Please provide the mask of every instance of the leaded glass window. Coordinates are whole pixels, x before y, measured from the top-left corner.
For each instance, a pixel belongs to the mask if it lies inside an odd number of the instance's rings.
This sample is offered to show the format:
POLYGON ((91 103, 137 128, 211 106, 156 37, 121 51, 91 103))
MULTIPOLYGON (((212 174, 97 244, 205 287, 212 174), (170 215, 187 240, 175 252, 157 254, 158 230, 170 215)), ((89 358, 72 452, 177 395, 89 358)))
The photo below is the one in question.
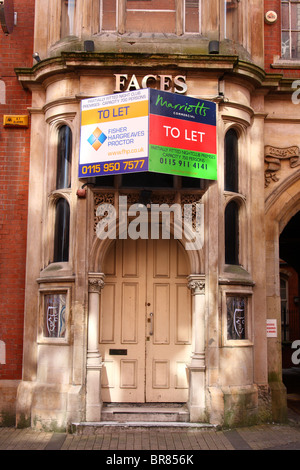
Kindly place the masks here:
POLYGON ((43 336, 49 338, 65 338, 66 332, 66 293, 58 294, 48 294, 44 296, 44 315, 43 336))
POLYGON ((247 298, 243 296, 228 296, 226 300, 227 314, 227 340, 237 340, 246 339, 246 316, 247 298))

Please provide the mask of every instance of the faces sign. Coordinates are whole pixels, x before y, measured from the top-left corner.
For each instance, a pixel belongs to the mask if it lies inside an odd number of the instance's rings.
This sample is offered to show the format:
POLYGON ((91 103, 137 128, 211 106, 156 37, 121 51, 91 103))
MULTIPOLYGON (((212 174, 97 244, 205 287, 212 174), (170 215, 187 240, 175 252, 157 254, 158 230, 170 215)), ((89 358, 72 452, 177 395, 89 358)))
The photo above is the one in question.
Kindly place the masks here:
POLYGON ((216 138, 216 107, 215 103, 153 89, 143 89, 83 100, 81 111, 81 133, 79 177, 89 177, 147 171, 208 179, 217 179, 216 138))

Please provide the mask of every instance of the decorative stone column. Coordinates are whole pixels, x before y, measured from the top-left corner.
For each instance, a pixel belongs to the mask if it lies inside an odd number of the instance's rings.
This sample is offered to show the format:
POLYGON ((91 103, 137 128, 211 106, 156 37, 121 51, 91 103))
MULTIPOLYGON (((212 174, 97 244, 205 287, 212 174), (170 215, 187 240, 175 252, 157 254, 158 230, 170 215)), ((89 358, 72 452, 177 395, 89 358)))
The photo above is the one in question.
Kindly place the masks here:
POLYGON ((188 276, 188 287, 191 289, 193 298, 192 325, 193 336, 192 341, 192 355, 190 364, 188 365, 189 371, 189 400, 190 422, 205 422, 207 419, 206 413, 205 390, 205 275, 201 274, 188 276))
POLYGON ((86 421, 97 422, 101 420, 101 410, 102 406, 101 399, 101 378, 102 358, 98 348, 99 340, 99 317, 100 295, 101 290, 104 286, 104 274, 100 273, 101 274, 93 274, 89 275, 88 288, 88 303, 88 337, 87 360, 87 378, 86 401, 86 421))

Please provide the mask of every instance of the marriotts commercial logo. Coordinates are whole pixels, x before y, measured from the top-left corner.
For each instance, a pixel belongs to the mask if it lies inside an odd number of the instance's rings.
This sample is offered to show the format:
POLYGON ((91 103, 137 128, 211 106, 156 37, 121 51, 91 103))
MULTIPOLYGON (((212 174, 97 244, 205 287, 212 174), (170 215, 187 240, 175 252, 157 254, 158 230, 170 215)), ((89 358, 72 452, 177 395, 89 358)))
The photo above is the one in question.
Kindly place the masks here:
POLYGON ((81 118, 81 135, 79 177, 85 177, 147 171, 210 179, 217 179, 216 132, 216 107, 215 103, 185 96, 151 89, 139 90, 89 99, 82 101, 81 118))

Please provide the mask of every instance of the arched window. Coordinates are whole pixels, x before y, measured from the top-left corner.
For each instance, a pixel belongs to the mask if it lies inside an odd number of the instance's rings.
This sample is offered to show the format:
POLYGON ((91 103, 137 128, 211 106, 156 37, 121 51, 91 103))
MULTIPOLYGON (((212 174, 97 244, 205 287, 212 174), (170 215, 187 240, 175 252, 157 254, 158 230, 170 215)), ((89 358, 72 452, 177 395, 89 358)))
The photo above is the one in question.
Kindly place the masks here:
POLYGON ((55 222, 54 245, 54 262, 61 262, 69 260, 69 242, 70 220, 70 210, 68 202, 64 198, 60 198, 57 202, 56 207, 55 222))
POLYGON ((59 130, 58 134, 57 155, 57 164, 56 185, 56 189, 69 188, 71 185, 71 167, 72 145, 72 134, 71 130, 67 125, 63 125, 59 130))
POLYGON ((227 191, 238 192, 238 137, 236 132, 234 129, 230 129, 225 136, 225 144, 224 167, 224 189, 227 191))
POLYGON ((225 264, 239 265, 239 208, 237 203, 233 200, 228 203, 225 210, 225 264))

